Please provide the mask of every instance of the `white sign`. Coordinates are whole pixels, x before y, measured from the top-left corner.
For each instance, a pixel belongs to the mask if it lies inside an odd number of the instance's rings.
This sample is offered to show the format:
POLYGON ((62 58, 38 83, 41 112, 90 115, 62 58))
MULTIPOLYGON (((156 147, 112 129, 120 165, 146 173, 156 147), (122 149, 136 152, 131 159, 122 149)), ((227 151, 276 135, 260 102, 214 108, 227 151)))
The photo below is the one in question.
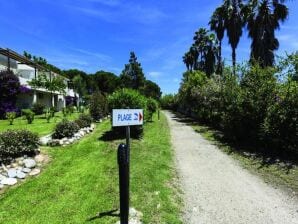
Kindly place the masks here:
POLYGON ((112 126, 126 126, 139 125, 143 125, 143 109, 113 109, 112 116, 112 126))

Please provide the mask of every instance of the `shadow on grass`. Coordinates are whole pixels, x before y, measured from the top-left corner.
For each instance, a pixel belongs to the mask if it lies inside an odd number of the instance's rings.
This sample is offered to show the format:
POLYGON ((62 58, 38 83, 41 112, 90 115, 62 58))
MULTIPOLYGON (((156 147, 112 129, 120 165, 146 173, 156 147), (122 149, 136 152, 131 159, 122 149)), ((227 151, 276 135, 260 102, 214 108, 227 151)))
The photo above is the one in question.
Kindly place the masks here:
MULTIPOLYGON (((100 137, 99 136, 98 140, 105 141, 111 141, 124 139, 126 138, 126 134, 125 127, 124 129, 120 129, 107 131, 100 137)), ((139 140, 142 139, 143 135, 142 133, 133 130, 132 129, 130 133, 131 135, 130 137, 133 139, 139 140)))
POLYGON ((98 213, 93 217, 87 219, 86 221, 91 221, 102 218, 107 216, 112 217, 120 217, 120 214, 115 212, 119 211, 117 210, 119 209, 115 209, 113 210, 104 212, 98 213))

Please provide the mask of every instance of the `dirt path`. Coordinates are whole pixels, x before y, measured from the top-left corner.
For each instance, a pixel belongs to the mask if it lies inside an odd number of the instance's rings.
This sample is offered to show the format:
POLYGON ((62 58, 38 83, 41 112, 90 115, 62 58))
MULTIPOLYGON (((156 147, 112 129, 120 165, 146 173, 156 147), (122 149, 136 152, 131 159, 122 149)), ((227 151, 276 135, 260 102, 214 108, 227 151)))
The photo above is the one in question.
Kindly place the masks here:
POLYGON ((175 151, 177 167, 181 182, 182 189, 184 193, 184 200, 185 204, 184 219, 187 224, 245 224, 298 224, 298 202, 281 191, 269 186, 258 177, 253 175, 244 169, 235 161, 216 147, 206 140, 189 126, 181 122, 171 112, 165 112, 168 119, 172 137, 172 142, 175 151))

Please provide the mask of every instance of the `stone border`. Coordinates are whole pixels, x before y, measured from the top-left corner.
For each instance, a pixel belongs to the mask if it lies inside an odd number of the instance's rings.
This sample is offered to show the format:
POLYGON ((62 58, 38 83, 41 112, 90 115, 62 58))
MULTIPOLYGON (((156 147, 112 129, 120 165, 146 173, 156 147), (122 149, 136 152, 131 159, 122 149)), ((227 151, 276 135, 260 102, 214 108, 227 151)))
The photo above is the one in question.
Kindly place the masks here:
POLYGON ((6 165, 2 164, 0 168, 0 192, 20 182, 24 182, 27 178, 31 176, 35 176, 39 174, 43 165, 49 162, 49 158, 47 155, 39 153, 39 154, 33 157, 23 156, 15 159, 8 165, 6 165))
POLYGON ((52 135, 49 135, 41 138, 41 140, 40 140, 43 145, 46 145, 54 147, 55 146, 66 146, 71 144, 79 140, 87 134, 88 134, 94 131, 95 127, 96 127, 95 124, 91 124, 91 126, 80 129, 77 133, 75 133, 73 137, 67 138, 66 137, 61 139, 52 139, 52 135))

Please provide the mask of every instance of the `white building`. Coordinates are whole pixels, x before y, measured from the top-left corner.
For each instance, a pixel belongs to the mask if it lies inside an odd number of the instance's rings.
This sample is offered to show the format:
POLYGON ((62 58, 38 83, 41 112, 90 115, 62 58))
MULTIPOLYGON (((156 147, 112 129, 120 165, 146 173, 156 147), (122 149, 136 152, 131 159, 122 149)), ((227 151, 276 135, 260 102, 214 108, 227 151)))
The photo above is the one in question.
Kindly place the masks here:
POLYGON ((21 85, 28 88, 29 90, 28 92, 19 94, 17 100, 17 107, 21 109, 27 108, 31 108, 33 104, 37 102, 43 104, 47 107, 55 106, 57 110, 61 110, 62 108, 66 106, 66 97, 70 97, 77 98, 77 102, 79 102, 79 96, 69 85, 70 80, 62 76, 66 85, 65 94, 57 92, 51 92, 45 89, 41 88, 34 88, 28 83, 42 74, 46 75, 48 79, 52 79, 52 78, 60 75, 46 69, 25 57, 9 49, 0 48, 0 70, 5 70, 9 69, 13 71, 19 78, 21 85))

